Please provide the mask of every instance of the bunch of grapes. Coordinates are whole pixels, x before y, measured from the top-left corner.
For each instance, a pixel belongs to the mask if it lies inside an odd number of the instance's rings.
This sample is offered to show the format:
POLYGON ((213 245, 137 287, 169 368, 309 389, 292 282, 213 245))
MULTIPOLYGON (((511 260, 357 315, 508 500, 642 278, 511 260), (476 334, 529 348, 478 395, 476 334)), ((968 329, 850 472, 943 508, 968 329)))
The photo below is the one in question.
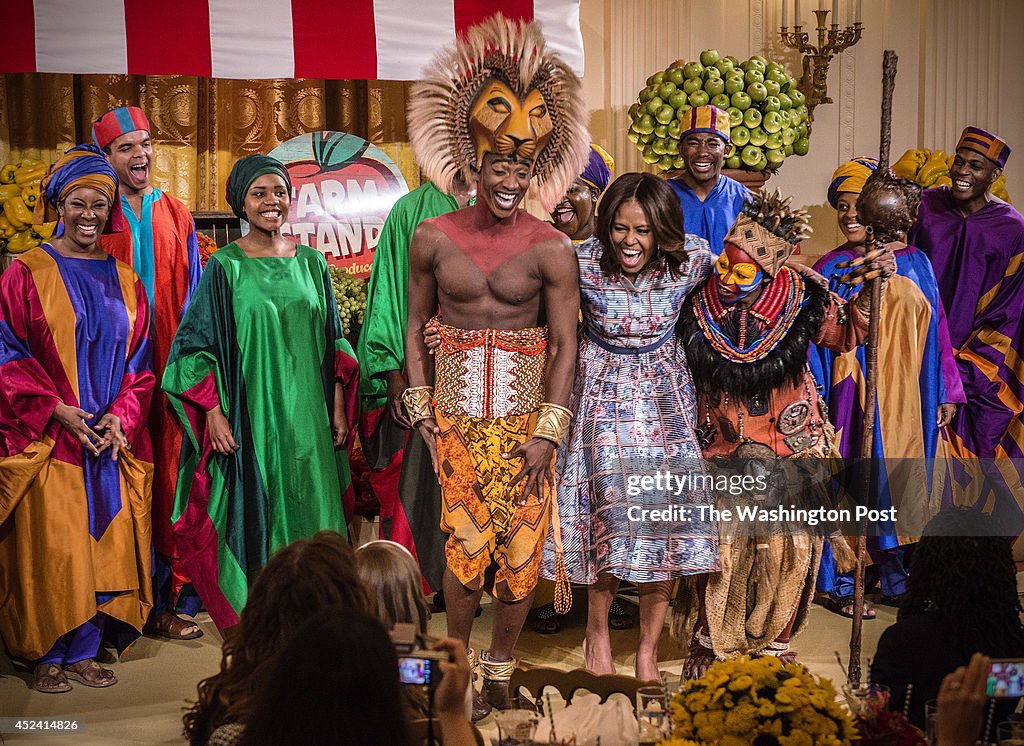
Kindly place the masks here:
POLYGON ((651 76, 638 96, 638 101, 629 108, 631 123, 627 136, 642 151, 644 161, 665 171, 682 169, 686 166, 680 154, 680 138, 687 125, 690 109, 696 106, 712 104, 726 111, 730 117, 732 147, 725 163, 725 168, 775 172, 789 155, 806 155, 808 151, 808 114, 804 94, 797 89, 797 82, 780 64, 756 55, 742 63, 733 56, 720 57, 716 50, 704 50, 699 61, 676 61, 668 68, 651 76))
POLYGON ((328 269, 338 308, 339 315, 345 335, 349 336, 354 329, 361 328, 364 318, 367 301, 367 281, 356 278, 344 269, 330 264, 328 269))

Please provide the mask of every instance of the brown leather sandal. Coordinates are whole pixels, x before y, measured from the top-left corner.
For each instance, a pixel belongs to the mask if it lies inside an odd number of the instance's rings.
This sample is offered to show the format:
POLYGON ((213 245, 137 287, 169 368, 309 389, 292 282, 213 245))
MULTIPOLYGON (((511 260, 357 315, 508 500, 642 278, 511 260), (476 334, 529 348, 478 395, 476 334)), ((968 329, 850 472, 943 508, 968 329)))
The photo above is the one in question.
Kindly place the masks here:
POLYGON ((33 686, 36 691, 42 693, 64 693, 72 689, 63 670, 59 665, 52 663, 40 663, 35 667, 33 675, 33 686))

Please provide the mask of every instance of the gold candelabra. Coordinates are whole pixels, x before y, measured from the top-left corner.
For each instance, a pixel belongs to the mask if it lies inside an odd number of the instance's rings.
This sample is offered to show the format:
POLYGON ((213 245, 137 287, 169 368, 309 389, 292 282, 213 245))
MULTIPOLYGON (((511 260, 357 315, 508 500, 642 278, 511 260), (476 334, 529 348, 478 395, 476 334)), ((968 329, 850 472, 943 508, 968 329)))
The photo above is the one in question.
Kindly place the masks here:
POLYGON ((833 103, 827 92, 827 76, 830 62, 835 55, 854 45, 860 40, 862 32, 862 24, 858 21, 840 30, 838 23, 827 24, 828 10, 813 10, 817 20, 818 45, 809 44, 809 34, 803 31, 798 17, 791 31, 785 24, 781 28, 782 43, 803 55, 802 60, 803 71, 797 87, 805 95, 808 114, 808 128, 812 127, 814 108, 820 103, 833 103))

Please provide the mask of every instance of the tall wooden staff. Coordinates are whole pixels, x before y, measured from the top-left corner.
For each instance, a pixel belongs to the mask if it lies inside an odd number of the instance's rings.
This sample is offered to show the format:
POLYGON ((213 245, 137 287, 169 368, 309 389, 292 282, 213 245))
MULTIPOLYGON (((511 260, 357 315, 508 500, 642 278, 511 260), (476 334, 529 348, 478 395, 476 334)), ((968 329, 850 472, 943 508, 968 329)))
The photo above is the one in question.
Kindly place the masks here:
MULTIPOLYGON (((865 355, 866 361, 864 418, 861 454, 863 472, 864 500, 868 500, 871 494, 872 472, 871 463, 876 407, 877 358, 881 299, 881 277, 868 281, 869 287, 861 291, 870 291, 870 311, 869 330, 865 355)), ((866 534, 862 529, 857 537, 852 624, 848 673, 849 684, 855 688, 860 686, 861 678, 862 611, 864 603, 864 570, 866 551, 866 534)), ((881 132, 878 171, 884 173, 889 164, 892 112, 892 102, 898 57, 894 50, 885 50, 883 59, 881 132)), ((873 228, 867 225, 869 250, 873 241, 873 228)))

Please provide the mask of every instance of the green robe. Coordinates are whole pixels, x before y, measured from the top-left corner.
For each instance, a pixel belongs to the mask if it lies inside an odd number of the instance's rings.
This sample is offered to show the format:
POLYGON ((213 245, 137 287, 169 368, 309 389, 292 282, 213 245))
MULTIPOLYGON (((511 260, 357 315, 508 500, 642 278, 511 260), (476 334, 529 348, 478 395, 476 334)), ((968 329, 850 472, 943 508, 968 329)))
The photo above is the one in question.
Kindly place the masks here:
POLYGON ((323 254, 300 244, 295 257, 250 258, 234 242, 214 253, 178 329, 162 383, 185 429, 173 517, 175 539, 185 567, 214 622, 221 628, 236 624, 254 575, 279 548, 324 528, 347 533, 342 494, 350 489, 350 477, 345 451, 333 448, 331 418, 336 380, 343 384, 349 421, 354 423, 358 370, 352 350, 344 337, 323 254), (228 457, 212 452, 204 412, 220 404, 240 448, 228 457))

